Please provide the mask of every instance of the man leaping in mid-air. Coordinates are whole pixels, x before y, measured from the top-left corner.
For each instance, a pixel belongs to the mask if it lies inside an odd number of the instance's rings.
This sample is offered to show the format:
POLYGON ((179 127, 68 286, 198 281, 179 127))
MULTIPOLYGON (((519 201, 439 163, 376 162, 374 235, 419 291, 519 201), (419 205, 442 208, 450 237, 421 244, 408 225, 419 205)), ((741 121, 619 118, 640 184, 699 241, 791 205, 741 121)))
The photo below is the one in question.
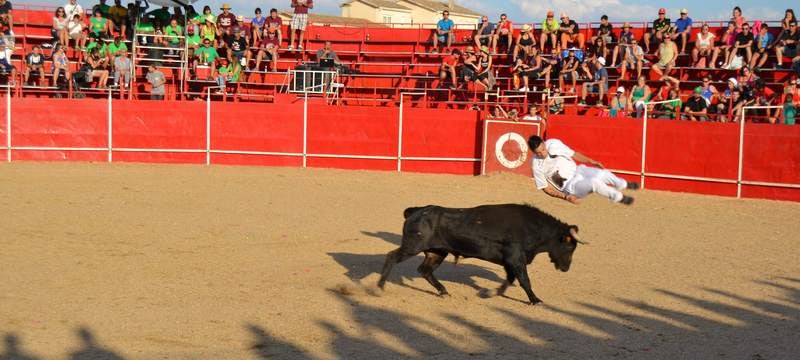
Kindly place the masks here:
POLYGON ((619 190, 628 189, 637 190, 640 184, 619 178, 609 171, 604 169, 601 163, 571 149, 558 139, 550 139, 545 141, 540 137, 535 135, 528 138, 528 145, 535 155, 532 161, 532 167, 533 175, 536 186, 550 196, 566 200, 577 205, 581 199, 593 192, 608 198, 614 202, 630 205, 635 200, 631 197, 625 195, 619 190), (576 165, 575 160, 596 166, 576 165))

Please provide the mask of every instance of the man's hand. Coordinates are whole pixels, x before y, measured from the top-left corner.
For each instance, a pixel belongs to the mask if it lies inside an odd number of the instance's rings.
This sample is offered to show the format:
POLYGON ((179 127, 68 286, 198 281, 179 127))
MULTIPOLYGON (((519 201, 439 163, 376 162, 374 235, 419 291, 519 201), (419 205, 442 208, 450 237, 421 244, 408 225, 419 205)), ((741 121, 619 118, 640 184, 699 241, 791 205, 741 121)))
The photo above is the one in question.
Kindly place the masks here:
POLYGON ((580 199, 577 197, 573 195, 566 195, 565 200, 568 201, 573 204, 577 205, 580 203, 580 199))

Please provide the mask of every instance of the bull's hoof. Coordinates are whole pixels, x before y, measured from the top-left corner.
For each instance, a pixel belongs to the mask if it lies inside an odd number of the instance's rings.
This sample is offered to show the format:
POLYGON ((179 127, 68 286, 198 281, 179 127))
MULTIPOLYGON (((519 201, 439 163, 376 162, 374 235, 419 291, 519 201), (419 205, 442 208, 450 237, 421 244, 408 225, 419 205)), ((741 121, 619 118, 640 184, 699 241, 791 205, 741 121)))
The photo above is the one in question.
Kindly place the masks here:
POLYGON ((537 304, 542 303, 542 300, 537 298, 537 299, 532 300, 534 301, 529 302, 529 305, 533 306, 537 304))
POLYGON ((385 282, 383 281, 379 281, 377 284, 377 286, 380 290, 384 290, 385 282))
POLYGON ((449 297, 450 297, 450 294, 446 291, 440 291, 438 296, 442 298, 449 297))

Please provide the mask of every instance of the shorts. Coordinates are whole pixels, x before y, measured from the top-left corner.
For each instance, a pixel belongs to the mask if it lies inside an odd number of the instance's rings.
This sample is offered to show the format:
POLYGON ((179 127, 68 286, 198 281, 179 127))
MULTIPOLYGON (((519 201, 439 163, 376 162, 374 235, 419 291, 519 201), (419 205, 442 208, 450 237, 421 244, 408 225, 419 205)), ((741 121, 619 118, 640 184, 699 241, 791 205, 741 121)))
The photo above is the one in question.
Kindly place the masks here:
POLYGON ((439 43, 446 43, 450 35, 449 36, 449 32, 448 34, 441 35, 437 35, 439 43))
POLYGON ((15 68, 14 66, 4 61, 2 62, 0 62, 0 71, 2 71, 4 73, 9 73, 16 69, 15 68))
POLYGON ((485 80, 489 78, 490 72, 488 71, 484 72, 481 73, 475 76, 476 80, 485 80))
POLYGON ((245 53, 245 51, 232 51, 232 56, 235 58, 240 59, 244 57, 245 53))
POLYGON ((783 56, 788 57, 792 57, 797 56, 797 49, 796 45, 795 47, 784 46, 782 52, 783 50, 783 56))
MULTIPOLYGON (((588 91, 592 94, 599 94, 600 92, 600 84, 595 84, 590 87, 588 91)), ((602 84, 604 93, 608 93, 608 85, 606 84, 602 84)))
POLYGON ((290 26, 292 31, 297 30, 303 31, 306 29, 308 21, 308 14, 294 14, 291 20, 290 26))

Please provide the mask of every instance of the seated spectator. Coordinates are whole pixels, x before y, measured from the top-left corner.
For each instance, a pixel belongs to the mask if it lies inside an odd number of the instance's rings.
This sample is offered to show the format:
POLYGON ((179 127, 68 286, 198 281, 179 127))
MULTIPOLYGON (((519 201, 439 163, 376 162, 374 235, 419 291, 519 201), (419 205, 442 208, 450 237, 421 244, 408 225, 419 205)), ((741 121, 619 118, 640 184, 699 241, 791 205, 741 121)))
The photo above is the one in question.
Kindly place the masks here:
POLYGON ((270 10, 270 16, 266 20, 265 27, 275 29, 279 43, 283 40, 281 28, 282 26, 282 20, 278 14, 278 10, 274 8, 270 10))
POLYGON ((196 50, 202 43, 199 33, 199 28, 193 24, 189 24, 186 29, 187 33, 186 36, 186 40, 189 50, 196 50))
POLYGON ((455 91, 458 87, 457 67, 461 56, 461 52, 457 49, 453 49, 450 55, 443 58, 439 73, 440 80, 443 82, 449 77, 451 82, 450 89, 455 91))
POLYGON ((222 13, 217 16, 216 20, 217 30, 218 30, 217 35, 220 36, 225 33, 228 29, 232 28, 236 23, 236 15, 231 12, 231 6, 225 2, 221 7, 222 13))
POLYGON ((560 45, 562 49, 569 48, 569 45, 577 42, 578 48, 584 49, 585 41, 584 34, 580 32, 578 24, 573 20, 571 20, 566 12, 561 12, 561 20, 559 32, 561 37, 561 41, 560 45))
MULTIPOLYGON (((602 15, 600 23, 598 27, 596 35, 592 36, 590 40, 591 43, 595 43, 597 38, 602 38, 605 44, 612 43, 614 41, 613 34, 613 26, 609 23, 607 15, 602 15)), ((602 56, 606 57, 607 53, 602 56)))
MULTIPOLYGON (((515 73, 515 77, 522 79, 523 85, 518 91, 526 92, 531 90, 530 82, 535 81, 544 76, 545 78, 545 88, 550 87, 550 77, 554 61, 544 58, 535 48, 531 48, 532 53, 522 58, 517 58, 516 65, 512 69, 515 73)), ((514 86, 518 87, 519 83, 514 86)))
POLYGON ((559 88, 555 88, 549 93, 553 95, 548 96, 548 109, 550 114, 558 114, 564 111, 564 106, 563 108, 564 101, 564 97, 561 96, 561 91, 559 88))
POLYGON ((532 26, 528 24, 524 24, 521 29, 514 46, 514 50, 512 50, 512 58, 523 57, 527 54, 531 52, 531 49, 535 48, 536 42, 532 30, 532 26))
MULTIPOLYGON (((721 43, 719 47, 719 52, 723 54, 723 59, 727 60, 735 42, 737 33, 736 28, 736 24, 733 22, 729 22, 727 28, 723 34, 721 38, 721 43)), ((723 65, 724 61, 717 65, 723 65)))
POLYGON ((210 17, 211 22, 216 25, 216 17, 213 13, 211 8, 209 5, 205 5, 203 8, 202 14, 198 14, 194 19, 193 17, 193 22, 198 23, 196 24, 201 25, 206 22, 209 18, 210 17))
POLYGON ((104 17, 108 17, 109 12, 110 8, 106 3, 106 0, 99 0, 99 3, 92 8, 93 12, 95 11, 93 10, 100 10, 102 14, 104 17))
POLYGON ((693 96, 689 98, 685 104, 683 104, 681 117, 683 120, 700 121, 708 121, 708 104, 702 96, 703 88, 699 86, 694 89, 693 96))
POLYGON ((659 76, 665 76, 669 75, 675 65, 678 54, 677 46, 668 36, 663 38, 663 42, 660 44, 656 54, 658 61, 652 68, 659 76))
POLYGON ((593 57, 590 63, 594 71, 593 80, 589 82, 585 82, 583 86, 580 104, 586 105, 586 98, 588 93, 598 94, 598 100, 596 104, 598 106, 603 106, 605 94, 608 92, 608 73, 605 67, 605 59, 602 57, 593 57))
POLYGON ((632 26, 627 22, 623 24, 623 28, 620 34, 618 44, 614 48, 612 55, 611 67, 616 67, 618 56, 620 54, 622 55, 622 59, 624 59, 629 46, 633 43, 635 39, 633 34, 630 30, 632 26))
POLYGON ((682 102, 680 98, 678 89, 673 88, 669 90, 667 98, 665 100, 670 101, 665 103, 660 104, 661 115, 657 118, 664 119, 676 119, 678 111, 682 108, 682 102))
POLYGON ((697 35, 694 47, 692 51, 693 67, 700 67, 700 59, 706 59, 704 68, 715 68, 717 57, 719 53, 719 49, 714 45, 716 35, 709 31, 709 25, 706 23, 702 23, 701 30, 697 35))
POLYGON ((742 94, 746 101, 751 98, 751 90, 755 87, 756 81, 760 78, 748 67, 744 67, 739 71, 738 82, 739 88, 742 89, 742 94))
POLYGON ((638 44, 637 39, 632 39, 632 42, 628 45, 623 47, 624 51, 623 59, 621 65, 621 77, 625 80, 628 69, 636 71, 636 78, 641 76, 643 66, 646 61, 644 57, 644 50, 638 44))
POLYGON ((569 49, 567 57, 562 59, 559 74, 559 89, 565 89, 564 83, 564 79, 571 80, 572 84, 569 92, 575 92, 575 89, 578 76, 578 69, 580 65, 580 61, 575 55, 575 50, 569 49))
POLYGON ((605 58, 608 54, 607 44, 604 36, 599 36, 594 38, 589 47, 588 51, 596 56, 599 56, 605 58))
POLYGON ((787 94, 783 105, 782 114, 783 123, 786 125, 796 125, 796 117, 797 109, 793 103, 794 98, 793 94, 787 94))
POLYGON ((153 100, 164 100, 165 94, 165 89, 166 79, 164 75, 158 68, 159 65, 155 63, 149 65, 147 74, 146 75, 146 80, 151 84, 150 99, 153 100))
POLYGON ((686 46, 688 42, 691 35, 692 27, 693 23, 692 19, 688 15, 688 10, 684 7, 680 12, 680 17, 675 23, 675 27, 673 33, 669 36, 675 41, 680 40, 680 44, 681 48, 680 54, 686 54, 686 46))
POLYGON ((463 65, 461 73, 461 77, 463 81, 467 83, 475 80, 475 78, 477 67, 477 57, 475 54, 474 50, 470 45, 464 49, 462 56, 463 61, 463 65))
POLYGON ((182 48, 183 44, 183 40, 184 30, 182 26, 178 24, 177 18, 172 18, 169 23, 169 24, 164 30, 164 38, 163 45, 167 47, 174 48, 182 48))
POLYGON ((291 6, 294 10, 290 25, 290 38, 288 50, 292 52, 295 38, 295 34, 299 31, 299 36, 297 44, 297 50, 302 51, 303 38, 308 22, 308 11, 313 8, 313 0, 292 0, 291 6))
MULTIPOLYGON (((713 100, 718 92, 715 86, 711 83, 711 79, 707 76, 703 76, 702 81, 702 85, 700 86, 701 90, 701 96, 706 102, 709 108, 710 108, 713 100)), ((713 109, 709 109, 710 114, 711 113, 713 109)))
POLYGON ((34 46, 31 53, 26 56, 25 61, 24 84, 28 84, 29 79, 31 75, 39 77, 41 83, 42 76, 44 64, 44 57, 41 51, 41 46, 34 46))
POLYGON ((669 76, 664 76, 661 80, 663 84, 659 89, 652 97, 652 101, 662 101, 669 100, 669 91, 674 89, 675 90, 680 91, 680 81, 676 78, 669 76))
POLYGON ((130 59, 128 56, 127 51, 121 51, 118 56, 114 60, 113 65, 114 73, 114 83, 122 89, 127 89, 130 85, 131 76, 132 72, 132 64, 130 59))
POLYGON ((86 59, 86 65, 88 65, 87 72, 90 79, 98 78, 98 83, 97 88, 102 89, 106 88, 109 75, 109 71, 108 69, 109 65, 108 58, 100 55, 100 50, 97 46, 90 50, 90 55, 86 59))
POLYGON ((86 42, 86 37, 83 31, 83 23, 81 19, 80 15, 74 15, 72 19, 68 22, 67 29, 69 38, 72 39, 75 45, 75 48, 80 50, 85 48, 86 42))
POLYGON ((226 94, 229 83, 237 83, 241 75, 242 67, 237 62, 229 63, 224 59, 222 59, 221 65, 218 70, 217 83, 221 88, 221 89, 217 91, 217 94, 226 94))
POLYGON ((494 40, 497 48, 499 46, 504 46, 509 53, 512 49, 513 41, 513 23, 508 19, 506 14, 501 14, 500 20, 496 25, 495 35, 494 40))
POLYGON ((228 57, 230 61, 238 63, 241 65, 246 65, 246 59, 250 58, 248 46, 247 41, 245 37, 247 32, 247 30, 242 29, 234 34, 234 38, 230 41, 229 45, 230 49, 230 53, 228 57))
POLYGON ((764 66, 769 56, 769 51, 772 47, 773 37, 769 31, 769 27, 765 22, 760 25, 759 33, 754 40, 751 60, 749 64, 751 68, 753 68, 757 71, 764 66))
MULTIPOLYGON (((759 78, 755 82, 752 89, 750 91, 749 98, 746 98, 742 107, 749 106, 763 107, 772 106, 776 99, 774 91, 767 87, 764 80, 759 78)), ((753 122, 768 122, 772 124, 776 123, 779 116, 779 111, 774 111, 767 109, 760 108, 758 109, 751 109, 755 116, 751 118, 753 122)), ((741 112, 743 108, 738 115, 741 116, 741 112)))
POLYGON ((109 20, 103 17, 101 11, 95 8, 94 15, 90 20, 90 24, 89 29, 91 35, 99 36, 101 38, 106 38, 110 37, 111 29, 109 20))
POLYGON ((789 24, 789 31, 784 31, 778 39, 775 45, 776 63, 776 68, 783 68, 783 56, 792 57, 798 56, 797 46, 800 41, 800 32, 797 28, 797 23, 796 21, 789 24))
POLYGON ((644 116, 644 112, 646 108, 646 104, 650 99, 651 95, 651 91, 649 87, 646 83, 646 76, 639 76, 637 79, 637 83, 633 87, 630 92, 627 103, 629 112, 635 110, 637 118, 641 118, 644 116))
POLYGON ((317 61, 324 59, 333 59, 335 63, 339 64, 340 60, 337 54, 332 48, 332 44, 330 41, 326 41, 323 46, 323 47, 318 50, 316 54, 317 61))
POLYGON ((451 47, 453 39, 453 33, 455 24, 449 17, 449 11, 445 10, 442 14, 443 17, 437 23, 436 28, 434 31, 433 44, 433 48, 432 52, 437 54, 439 47, 439 43, 445 43, 448 49, 451 47))
POLYGON ((113 25, 113 30, 118 34, 124 38, 126 38, 128 31, 128 9, 121 5, 121 0, 114 0, 115 5, 108 10, 108 16, 111 21, 113 25))
POLYGON ((628 103, 628 99, 625 95, 625 89, 623 86, 619 86, 616 91, 615 95, 611 101, 609 113, 612 118, 616 117, 619 115, 624 115, 626 110, 629 108, 628 103))
POLYGON ((754 37, 750 32, 749 24, 745 23, 742 27, 742 31, 736 35, 736 39, 731 49, 728 53, 728 56, 725 63, 721 67, 725 69, 733 70, 741 68, 745 64, 749 64, 751 60, 754 37), (737 56, 741 59, 736 59, 737 56))
POLYGON ((797 22, 797 19, 792 8, 785 10, 785 15, 783 19, 781 21, 781 27, 782 31, 788 31, 790 28, 790 24, 793 22, 797 22))
POLYGON ((271 71, 276 71, 277 64, 279 57, 278 51, 280 45, 280 41, 278 38, 276 29, 270 27, 265 29, 266 35, 261 41, 258 47, 258 52, 256 58, 255 69, 259 71, 261 62, 266 57, 269 62, 271 71))
POLYGON ((244 20, 245 20, 243 15, 237 15, 235 24, 232 27, 232 34, 239 33, 245 31, 242 37, 246 39, 249 45, 251 30, 249 25, 245 24, 244 20))
POLYGON ((12 30, 14 26, 14 21, 12 11, 12 5, 10 1, 4 0, 0 0, 0 31, 5 38, 4 40, 11 46, 14 40, 12 30))
POLYGON ((53 72, 53 84, 58 84, 59 77, 62 73, 64 75, 66 80, 70 80, 69 64, 69 60, 66 55, 64 46, 58 46, 54 52, 52 58, 53 66, 52 64, 53 72))
POLYGON ((203 42, 203 46, 199 47, 195 52, 195 56, 193 68, 196 70, 197 65, 202 65, 210 67, 210 76, 214 79, 216 72, 216 62, 220 57, 216 49, 212 45, 211 41, 204 39, 203 42))
POLYGON ((669 37, 668 35, 671 29, 671 23, 670 19, 666 17, 666 9, 662 8, 658 10, 658 18, 653 21, 651 32, 644 35, 645 50, 646 54, 651 52, 651 44, 657 47, 665 38, 669 37))
POLYGON ((535 105, 531 105, 528 107, 528 111, 529 110, 527 114, 521 118, 521 120, 526 121, 537 121, 542 122, 544 128, 545 126, 546 128, 546 121, 543 117, 539 115, 539 110, 537 106, 535 105))
POLYGON ((123 53, 127 53, 128 49, 126 43, 122 41, 122 36, 115 36, 114 41, 103 46, 101 50, 101 54, 105 54, 109 59, 109 63, 113 65, 115 58, 123 53))
POLYGON ((208 40, 216 47, 220 44, 217 40, 217 35, 218 31, 216 26, 213 20, 215 17, 208 15, 210 16, 206 16, 205 22, 200 26, 200 36, 203 41, 208 40))
POLYGON ((549 42, 554 54, 557 50, 558 46, 558 33, 560 29, 560 25, 558 21, 554 17, 554 12, 549 9, 546 15, 546 19, 542 23, 541 32, 539 44, 540 44, 540 52, 545 52, 545 45, 549 42))
POLYGON ((474 74, 474 79, 475 83, 483 87, 486 91, 490 91, 494 84, 494 77, 491 71, 492 67, 492 58, 490 54, 490 50, 486 46, 482 46, 479 55, 475 58, 475 62, 465 63, 465 66, 471 67, 474 74))
POLYGON ((727 88, 722 92, 718 92, 716 98, 717 98, 716 113, 720 122, 727 122, 734 105, 737 105, 741 100, 741 91, 739 88, 738 80, 732 77, 727 80, 727 88))
POLYGON ((483 15, 480 22, 475 36, 474 37, 474 42, 476 47, 485 46, 490 46, 492 50, 492 53, 496 53, 497 48, 494 35, 495 29, 495 25, 489 21, 489 16, 483 15))
POLYGON ((249 35, 252 40, 253 45, 259 44, 263 35, 264 26, 266 22, 266 17, 263 16, 261 8, 257 7, 254 12, 254 16, 251 20, 251 26, 249 35))
POLYGON ((58 45, 67 46, 69 37, 68 28, 69 19, 67 18, 63 7, 58 7, 55 12, 53 19, 53 26, 51 32, 53 40, 53 47, 58 45))

